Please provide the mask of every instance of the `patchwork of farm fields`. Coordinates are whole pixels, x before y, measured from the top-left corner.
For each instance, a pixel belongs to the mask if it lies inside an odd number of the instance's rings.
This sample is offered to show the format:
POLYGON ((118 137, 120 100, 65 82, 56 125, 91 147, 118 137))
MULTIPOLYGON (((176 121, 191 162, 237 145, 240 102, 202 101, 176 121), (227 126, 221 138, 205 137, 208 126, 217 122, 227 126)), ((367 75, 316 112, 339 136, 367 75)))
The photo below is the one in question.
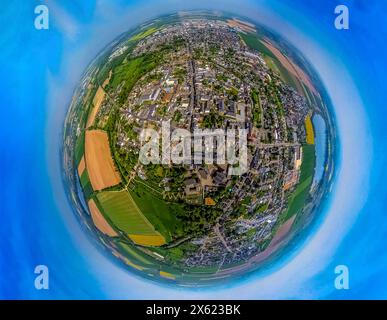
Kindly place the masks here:
POLYGON ((117 228, 128 234, 129 237, 136 243, 142 245, 162 245, 166 243, 165 238, 159 233, 142 213, 130 195, 125 189, 121 191, 104 191, 97 194, 97 198, 105 214, 117 228))
POLYGON ((117 236, 117 234, 114 229, 110 226, 101 213, 93 199, 88 200, 88 205, 93 222, 96 227, 103 233, 107 235, 112 237, 117 236))
POLYGON ((171 241, 172 237, 172 234, 179 234, 182 230, 181 222, 175 216, 183 209, 181 205, 176 203, 168 202, 162 199, 149 191, 145 185, 141 183, 136 183, 136 187, 130 191, 131 196, 141 211, 158 231, 164 236, 167 242, 171 241))

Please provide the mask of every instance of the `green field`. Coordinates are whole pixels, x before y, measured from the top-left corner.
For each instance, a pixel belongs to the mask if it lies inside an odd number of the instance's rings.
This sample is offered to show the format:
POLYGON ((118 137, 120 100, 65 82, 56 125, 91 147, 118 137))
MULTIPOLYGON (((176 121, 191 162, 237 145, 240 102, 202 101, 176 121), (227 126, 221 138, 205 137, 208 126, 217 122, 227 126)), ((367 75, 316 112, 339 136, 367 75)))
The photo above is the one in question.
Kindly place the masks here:
POLYGON ((104 191, 97 194, 97 198, 104 213, 112 222, 117 228, 129 234, 148 235, 157 235, 153 227, 147 219, 143 215, 129 194, 125 189, 121 191, 104 191))
POLYGON ((144 57, 138 57, 122 64, 116 67, 113 72, 113 76, 111 80, 109 85, 114 88, 116 87, 124 81, 129 83, 129 85, 134 85, 134 81, 135 83, 139 77, 139 71, 144 61, 144 57))
POLYGON ((131 40, 128 41, 139 41, 156 32, 158 29, 154 27, 148 29, 144 31, 143 31, 136 35, 129 39, 131 40))
POLYGON ((189 269, 190 274, 190 278, 202 277, 202 274, 212 274, 216 273, 219 269, 219 267, 217 266, 205 266, 201 267, 193 267, 189 269))
POLYGON ((282 64, 272 52, 266 47, 262 41, 260 41, 258 36, 254 34, 241 34, 240 35, 246 44, 248 46, 253 49, 258 51, 262 54, 265 61, 268 67, 276 73, 279 74, 283 81, 290 85, 296 89, 298 88, 296 81, 299 81, 293 77, 290 73, 282 64))
POLYGON ((120 241, 118 244, 127 254, 128 252, 131 261, 144 267, 148 267, 154 265, 154 261, 148 256, 139 250, 125 243, 120 241))
POLYGON ((85 139, 85 133, 83 130, 77 139, 76 138, 75 146, 75 150, 74 154, 75 158, 75 162, 76 166, 78 166, 82 158, 84 153, 85 139))
POLYGON ((287 70, 278 59, 274 59, 273 62, 278 70, 281 78, 284 82, 291 86, 295 89, 300 89, 302 85, 302 83, 287 70))
POLYGON ((158 54, 146 54, 148 55, 141 56, 125 62, 119 65, 113 69, 113 73, 111 81, 109 83, 109 88, 114 89, 122 83, 124 84, 119 97, 119 102, 123 104, 126 100, 129 93, 138 80, 145 74, 153 69, 158 65, 161 58, 158 54))
POLYGON ((80 178, 81 185, 83 189, 84 194, 86 199, 89 199, 93 193, 93 189, 90 182, 87 170, 85 169, 80 178))
POLYGON ((306 144, 302 146, 303 152, 303 158, 301 167, 300 180, 295 191, 291 196, 289 200, 289 205, 287 210, 280 216, 281 223, 287 220, 302 209, 306 202, 313 179, 315 163, 315 146, 306 144))
POLYGON ((277 60, 273 53, 260 41, 257 35, 253 34, 246 34, 240 33, 240 35, 243 40, 246 44, 248 46, 253 49, 258 51, 275 60, 277 60))
POLYGON ((171 241, 173 235, 182 233, 181 224, 176 216, 179 211, 183 210, 180 204, 175 203, 171 203, 157 197, 148 191, 147 187, 137 182, 135 189, 130 191, 132 197, 138 207, 155 228, 159 232, 164 236, 167 242, 171 241))

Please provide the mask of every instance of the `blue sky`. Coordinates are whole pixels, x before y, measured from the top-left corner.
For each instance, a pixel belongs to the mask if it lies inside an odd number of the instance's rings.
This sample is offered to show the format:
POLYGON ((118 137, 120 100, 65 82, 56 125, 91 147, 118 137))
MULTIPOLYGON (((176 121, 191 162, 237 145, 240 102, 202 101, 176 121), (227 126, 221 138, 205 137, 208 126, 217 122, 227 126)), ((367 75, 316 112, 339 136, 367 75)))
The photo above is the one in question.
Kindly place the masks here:
POLYGON ((385 244, 387 233, 385 221, 387 190, 386 185, 386 136, 384 119, 386 115, 384 97, 387 48, 385 43, 387 27, 383 22, 383 14, 387 8, 381 1, 341 1, 350 7, 350 30, 340 32, 333 27, 334 8, 340 1, 329 0, 321 1, 243 1, 220 0, 208 1, 40 1, 47 4, 50 10, 51 30, 37 31, 33 26, 35 1, 6 2, 0 14, 1 22, 6 28, 0 35, 1 50, 0 55, 0 96, 4 122, 1 132, 2 167, 6 169, 2 176, 2 216, 6 223, 0 224, 0 233, 3 239, 0 245, 0 298, 235 298, 386 298, 387 293, 385 244), (145 281, 128 273, 115 265, 100 252, 81 228, 67 201, 61 180, 59 153, 63 122, 74 89, 77 85, 83 71, 100 50, 120 33, 139 23, 162 13, 191 8, 219 9, 242 14, 274 29, 298 48, 317 70, 332 100, 337 118, 341 147, 341 158, 338 164, 338 174, 327 211, 303 245, 299 246, 285 261, 265 274, 257 275, 228 287, 203 290, 188 290, 162 286, 145 281), (339 264, 349 265, 351 290, 338 291, 333 287, 334 267, 339 264), (47 264, 50 270, 50 290, 36 291, 33 285, 36 264, 47 264))

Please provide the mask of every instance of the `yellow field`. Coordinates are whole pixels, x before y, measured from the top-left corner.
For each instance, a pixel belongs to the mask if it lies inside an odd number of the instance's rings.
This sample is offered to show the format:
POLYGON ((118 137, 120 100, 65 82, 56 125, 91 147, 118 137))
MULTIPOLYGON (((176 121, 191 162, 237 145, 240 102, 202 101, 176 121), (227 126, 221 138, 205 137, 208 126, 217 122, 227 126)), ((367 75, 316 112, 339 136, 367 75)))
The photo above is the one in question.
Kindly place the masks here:
POLYGON ((116 228, 125 232, 128 236, 135 244, 145 246, 160 246, 165 244, 166 242, 165 238, 160 234, 143 214, 130 195, 125 189, 121 191, 105 191, 98 193, 97 197, 102 207, 103 211, 116 228))
POLYGON ((128 235, 132 241, 138 245, 149 246, 160 246, 165 244, 166 242, 164 238, 160 235, 144 235, 132 234, 128 234, 128 235))
POLYGON ((88 128, 93 125, 94 122, 100 107, 103 101, 105 96, 105 92, 102 87, 99 87, 94 97, 93 102, 93 107, 91 111, 87 121, 86 128, 88 128))
POLYGON ((132 262, 128 259, 124 257, 123 261, 128 265, 136 269, 141 271, 145 269, 144 268, 132 262))
POLYGON ((79 177, 81 177, 85 169, 85 160, 83 155, 81 159, 81 160, 78 166, 78 173, 79 177))
POLYGON ((314 144, 314 134, 313 125, 311 120, 311 116, 309 115, 308 115, 305 120, 306 136, 306 140, 307 144, 314 144))
POLYGON ((97 229, 101 231, 103 233, 109 236, 116 236, 118 235, 115 231, 109 224, 103 216, 99 210, 93 199, 89 199, 88 204, 89 208, 93 222, 97 229))
POLYGON ((113 255, 121 260, 128 265, 136 269, 141 271, 145 269, 144 268, 134 263, 120 253, 114 250, 112 252, 113 255))
POLYGON ((172 274, 164 271, 160 271, 160 276, 161 276, 168 279, 173 279, 173 280, 177 278, 172 274))
POLYGON ((100 190, 119 184, 121 180, 120 176, 116 169, 111 154, 107 132, 100 130, 92 130, 90 131, 86 131, 85 140, 85 154, 86 166, 92 187, 94 191, 100 190))
POLYGON ((156 28, 152 27, 134 36, 129 40, 132 41, 139 41, 154 33, 159 30, 156 28))

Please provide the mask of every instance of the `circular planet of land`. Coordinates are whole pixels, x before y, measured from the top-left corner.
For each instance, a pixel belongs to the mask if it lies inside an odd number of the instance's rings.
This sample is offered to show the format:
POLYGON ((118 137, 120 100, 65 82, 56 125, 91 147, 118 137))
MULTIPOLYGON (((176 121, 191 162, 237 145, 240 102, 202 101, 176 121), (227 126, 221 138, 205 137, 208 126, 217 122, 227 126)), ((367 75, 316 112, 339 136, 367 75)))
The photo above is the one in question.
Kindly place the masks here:
POLYGON ((184 12, 161 17, 143 24, 123 34, 99 54, 86 70, 74 95, 65 123, 63 157, 64 175, 70 201, 85 230, 105 252, 123 267, 146 278, 186 286, 206 286, 230 281, 259 270, 277 259, 301 232, 305 232, 315 219, 332 183, 335 129, 329 99, 312 65, 290 44, 277 34, 245 18, 227 14, 204 12, 184 12))

